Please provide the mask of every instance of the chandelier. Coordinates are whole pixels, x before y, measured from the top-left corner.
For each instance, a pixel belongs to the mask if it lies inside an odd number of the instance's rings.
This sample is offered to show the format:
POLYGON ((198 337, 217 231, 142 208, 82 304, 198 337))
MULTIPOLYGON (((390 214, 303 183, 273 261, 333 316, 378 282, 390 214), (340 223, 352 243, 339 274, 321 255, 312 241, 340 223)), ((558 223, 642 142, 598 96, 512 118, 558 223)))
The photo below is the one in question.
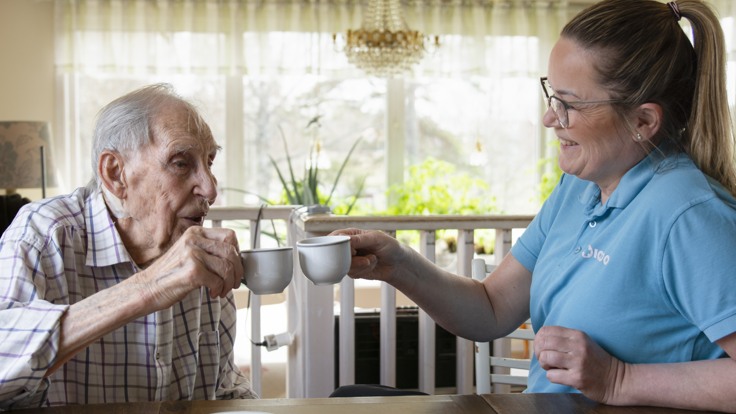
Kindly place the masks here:
MULTIPOLYGON (((391 77, 408 71, 423 58, 425 50, 425 36, 420 32, 409 28, 404 19, 399 0, 369 0, 367 12, 363 17, 361 28, 356 30, 348 30, 345 40, 344 51, 349 62, 372 76, 391 77)), ((434 47, 439 46, 439 36, 434 36, 434 47)), ((337 35, 333 33, 333 41, 337 46, 337 35)))

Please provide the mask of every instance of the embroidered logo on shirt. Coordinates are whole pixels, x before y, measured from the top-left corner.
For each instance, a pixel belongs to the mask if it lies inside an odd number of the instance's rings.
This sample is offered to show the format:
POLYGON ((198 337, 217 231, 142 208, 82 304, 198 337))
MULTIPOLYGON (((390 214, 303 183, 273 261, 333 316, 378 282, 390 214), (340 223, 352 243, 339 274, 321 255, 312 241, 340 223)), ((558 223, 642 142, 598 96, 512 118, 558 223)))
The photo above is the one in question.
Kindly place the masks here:
POLYGON ((594 249, 591 245, 588 245, 587 249, 581 253, 581 257, 588 259, 594 259, 606 265, 610 262, 610 256, 603 251, 598 249, 594 249))

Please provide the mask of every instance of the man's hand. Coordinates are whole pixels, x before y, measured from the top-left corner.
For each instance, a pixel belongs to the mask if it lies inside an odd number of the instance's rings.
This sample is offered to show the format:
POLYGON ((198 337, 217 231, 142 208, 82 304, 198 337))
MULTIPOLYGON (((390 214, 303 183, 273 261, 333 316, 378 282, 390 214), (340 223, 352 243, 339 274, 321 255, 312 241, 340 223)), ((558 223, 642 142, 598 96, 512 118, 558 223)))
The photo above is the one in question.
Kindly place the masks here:
POLYGON ((240 285, 243 275, 243 269, 236 237, 232 230, 223 228, 207 228, 195 226, 189 228, 175 244, 149 267, 136 275, 137 282, 143 284, 148 295, 147 300, 154 304, 156 310, 167 308, 179 301, 190 292, 203 286, 209 289, 211 297, 224 297, 232 290, 240 285))
POLYGON ((47 372, 49 376, 86 346, 108 333, 143 315, 170 307, 182 299, 193 290, 203 286, 209 289, 211 297, 224 297, 241 283, 243 272, 236 235, 232 230, 221 228, 205 228, 196 226, 189 228, 169 250, 146 269, 119 284, 103 290, 71 305, 62 318, 59 350, 57 359, 47 372))

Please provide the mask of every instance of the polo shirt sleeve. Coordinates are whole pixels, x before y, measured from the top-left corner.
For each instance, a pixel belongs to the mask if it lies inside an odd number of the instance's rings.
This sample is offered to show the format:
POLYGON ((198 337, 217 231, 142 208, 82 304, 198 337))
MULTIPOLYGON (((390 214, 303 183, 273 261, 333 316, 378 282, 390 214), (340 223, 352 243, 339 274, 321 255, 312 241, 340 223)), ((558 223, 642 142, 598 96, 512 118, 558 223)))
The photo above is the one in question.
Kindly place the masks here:
POLYGON ((543 205, 539 212, 525 230, 511 249, 511 253, 528 271, 533 273, 539 255, 544 244, 553 221, 553 217, 558 209, 563 197, 561 187, 565 181, 567 175, 563 174, 558 184, 543 205))
POLYGON ((69 305, 51 303, 42 299, 43 293, 39 286, 43 287, 46 281, 43 263, 48 263, 42 253, 43 239, 35 237, 29 232, 27 227, 11 225, 0 240, 0 309, 0 409, 40 406, 44 402, 49 383, 44 376, 56 359, 60 337, 60 320, 69 305))
POLYGON ((736 210, 725 204, 719 198, 711 198, 702 202, 698 202, 678 216, 672 226, 667 243, 664 247, 662 269, 664 288, 676 310, 706 335, 710 341, 714 342, 736 331, 736 260, 736 210))

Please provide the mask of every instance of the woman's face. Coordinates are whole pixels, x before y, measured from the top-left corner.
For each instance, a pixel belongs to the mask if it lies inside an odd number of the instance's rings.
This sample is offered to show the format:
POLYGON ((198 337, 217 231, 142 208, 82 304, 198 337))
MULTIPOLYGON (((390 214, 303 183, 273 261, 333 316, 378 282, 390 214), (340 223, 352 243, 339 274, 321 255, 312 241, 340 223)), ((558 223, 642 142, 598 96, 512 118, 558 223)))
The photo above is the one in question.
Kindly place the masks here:
POLYGON ((562 128, 551 108, 547 110, 542 120, 546 127, 554 129, 560 143, 559 166, 564 172, 595 183, 601 188, 603 202, 611 194, 624 174, 646 156, 644 149, 634 138, 636 134, 626 127, 625 120, 618 115, 609 103, 585 104, 575 104, 574 101, 603 101, 613 99, 611 95, 594 80, 594 63, 597 58, 596 53, 582 48, 571 39, 561 38, 554 47, 550 55, 548 81, 553 90, 547 91, 563 101, 572 103, 568 111, 568 128, 562 128))

